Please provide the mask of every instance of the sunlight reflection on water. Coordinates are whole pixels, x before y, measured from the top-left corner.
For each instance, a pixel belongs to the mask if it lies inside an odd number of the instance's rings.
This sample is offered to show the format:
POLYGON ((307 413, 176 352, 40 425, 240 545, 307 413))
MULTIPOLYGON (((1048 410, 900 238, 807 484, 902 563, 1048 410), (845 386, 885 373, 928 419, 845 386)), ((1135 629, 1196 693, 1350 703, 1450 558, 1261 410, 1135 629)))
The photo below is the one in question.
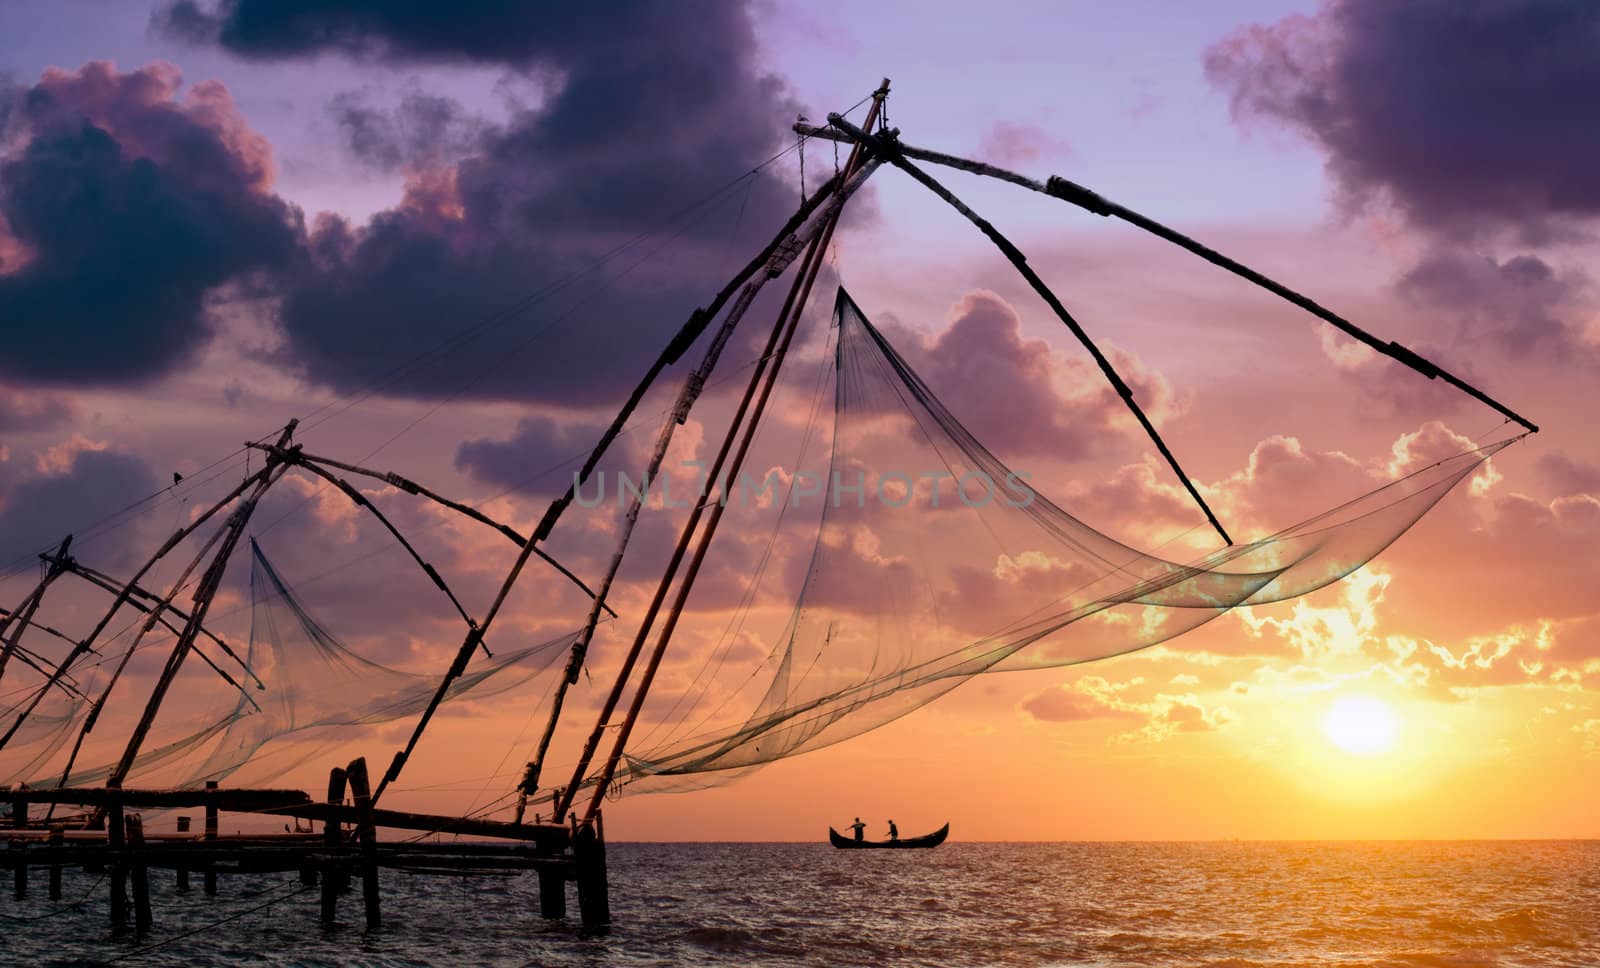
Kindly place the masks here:
MULTIPOLYGON (((533 877, 473 879, 384 873, 384 930, 370 936, 361 929, 358 893, 341 901, 341 925, 326 932, 317 925, 317 891, 309 890, 263 908, 263 901, 296 890, 294 876, 224 880, 218 898, 173 893, 164 873, 153 873, 156 928, 146 939, 110 938, 103 882, 78 910, 49 916, 58 906, 43 898, 41 873, 27 901, 0 900, 0 952, 10 962, 65 966, 129 955, 135 965, 216 965, 242 960, 277 965, 351 964, 644 965, 648 964, 1007 965, 1291 966, 1589 966, 1600 964, 1600 842, 1422 843, 998 844, 952 843, 933 851, 842 852, 821 844, 612 845, 609 852, 615 926, 603 937, 579 937, 575 925, 541 922, 533 877), (141 952, 142 948, 243 912, 235 921, 141 952)), ((98 877, 69 871, 64 894, 70 902, 97 884, 98 877)))

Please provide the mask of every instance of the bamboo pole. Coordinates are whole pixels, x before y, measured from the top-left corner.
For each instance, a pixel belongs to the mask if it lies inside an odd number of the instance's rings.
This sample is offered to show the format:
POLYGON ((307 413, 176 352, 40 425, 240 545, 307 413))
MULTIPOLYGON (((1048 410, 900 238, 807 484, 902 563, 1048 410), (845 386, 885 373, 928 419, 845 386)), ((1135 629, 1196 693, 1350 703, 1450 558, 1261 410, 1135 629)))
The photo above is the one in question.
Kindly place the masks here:
POLYGON ((1225 544, 1233 545, 1231 538, 1136 400, 1133 392, 1082 327, 1028 263, 1024 254, 990 223, 965 204, 940 183, 896 151, 892 138, 869 134, 836 114, 828 116, 830 123, 863 144, 870 144, 893 163, 958 211, 989 238, 1090 354, 1109 382, 1153 442, 1160 453, 1225 544))
MULTIPOLYGON (((193 595, 194 607, 186 624, 147 700, 145 708, 108 780, 120 784, 130 771, 166 694, 192 647, 221 582, 230 558, 259 500, 287 468, 274 463, 273 470, 235 510, 218 534, 222 534, 221 546, 212 558, 193 595)), ((174 597, 186 579, 186 575, 173 585, 168 601, 174 597)), ((292 421, 280 440, 286 442, 294 427, 292 421)), ((148 631, 151 624, 148 620, 143 631, 148 631)), ((158 615, 161 605, 151 615, 158 615)))
MULTIPOLYGON (((405 746, 395 754, 374 795, 376 801, 401 772, 452 682, 465 672, 468 661, 504 604, 527 562, 573 498, 577 487, 588 477, 660 371, 673 362, 691 345, 746 277, 765 265, 770 276, 786 267, 806 230, 791 227, 805 224, 805 217, 822 202, 821 196, 806 200, 781 233, 714 298, 709 309, 696 311, 637 386, 563 496, 552 503, 535 532, 518 555, 478 628, 470 628, 428 706, 424 710, 405 746)), ((573 657, 569 657, 567 676, 558 682, 552 705, 551 724, 558 718, 568 685, 575 681, 583 656, 575 645, 573 657)), ((752 283, 747 283, 739 298, 747 303, 754 298, 752 283)), ((854 187, 842 186, 833 202, 837 205, 854 187)), ((858 188, 872 168, 866 166, 853 186, 858 188)))
MULTIPOLYGON (((1327 322, 1377 352, 1398 361, 1429 379, 1441 379, 1531 432, 1538 432, 1538 426, 1489 395, 1397 342, 1382 340, 1299 292, 1251 268, 1158 221, 1112 201, 1083 186, 1054 174, 1043 182, 997 166, 897 142, 898 151, 908 157, 1004 181, 1071 203, 1101 217, 1116 217, 1177 246, 1268 291, 1327 322)), ((841 141, 854 141, 853 135, 799 122, 793 128, 803 135, 841 141)))
MULTIPOLYGON (((404 492, 426 498, 496 530, 520 547, 528 540, 513 528, 495 520, 472 506, 452 500, 396 473, 376 470, 322 456, 310 455, 296 448, 285 456, 291 463, 320 474, 313 465, 321 465, 382 481, 404 492)), ((575 574, 556 559, 541 549, 535 548, 534 553, 590 597, 594 598, 595 592, 575 574)), ((363 506, 377 514, 377 508, 363 495, 360 500, 363 506)), ((257 449, 270 450, 269 445, 257 443, 249 445, 257 449)))
MULTIPOLYGON (((559 822, 565 815, 589 762, 621 697, 658 613, 673 575, 682 561, 688 540, 701 519, 706 496, 700 495, 667 566, 666 574, 646 611, 611 689, 579 756, 571 781, 554 800, 555 812, 552 818, 559 822)), ((728 316, 697 370, 685 382, 684 396, 662 427, 645 480, 649 483, 661 466, 674 427, 682 423, 690 405, 714 367, 736 324, 755 298, 755 291, 751 284, 728 316)), ((733 417, 733 426, 737 426, 749 409, 750 401, 771 359, 785 320, 805 277, 809 262, 802 262, 783 304, 748 384, 733 417)), ((536 753, 528 766, 518 800, 518 814, 538 783, 539 769, 555 732, 555 724, 560 716, 560 702, 554 702, 536 753)), ((643 505, 643 493, 637 493, 629 503, 618 545, 602 583, 602 599, 621 566, 622 558, 643 505)), ((583 648, 576 648, 566 670, 566 683, 576 682, 589 641, 594 632, 598 614, 591 610, 579 644, 583 648)), ((810 236, 810 246, 805 258, 810 261, 821 237, 827 234, 827 228, 838 216, 838 208, 849 195, 841 191, 837 199, 818 223, 818 232, 810 236)), ((706 475, 707 483, 720 480, 731 442, 726 439, 706 475)), ((845 166, 846 185, 860 183, 848 181, 852 166, 845 166)), ((774 276, 769 271, 766 279, 774 276)), ((796 246, 788 251, 798 251, 796 246)))
MULTIPOLYGON (((722 479, 722 464, 739 433, 739 422, 759 385, 759 393, 725 479, 736 479, 772 391, 842 209, 842 200, 827 212, 818 232, 812 239, 794 283, 773 330, 774 349, 769 339, 770 370, 763 375, 760 368, 753 374, 735 420, 731 422, 709 479, 722 479)), ((598 779, 585 817, 592 821, 596 814, 630 736, 669 641, 727 504, 723 501, 713 501, 711 513, 634 694, 633 700, 598 779)), ((672 560, 657 587, 652 607, 641 627, 625 671, 629 671, 651 629, 656 610, 665 596, 706 504, 699 502, 682 532, 672 560)), ((589 757, 598 744, 622 687, 621 675, 570 782, 557 805, 555 817, 559 820, 577 795, 589 757)), ((886 77, 873 96, 873 104, 864 122, 869 129, 880 114, 890 86, 886 77)), ((858 144, 851 152, 843 170, 846 177, 877 162, 863 163, 865 148, 858 144)))
MULTIPOLYGON (((5 668, 16 649, 24 630, 29 627, 46 591, 61 576, 61 569, 52 564, 47 567, 45 574, 21 604, 0 620, 0 639, 4 639, 0 651, 0 679, 3 679, 5 668)), ((70 545, 73 536, 69 535, 59 544, 58 553, 64 555, 70 545)))
MULTIPOLYGON (((46 686, 41 688, 18 714, 5 734, 0 737, 0 750, 6 745, 41 702, 49 687, 66 675, 71 665, 84 655, 94 651, 94 643, 120 608, 133 594, 133 589, 150 569, 213 516, 266 476, 270 468, 264 469, 247 477, 227 495, 211 506, 193 521, 178 530, 135 572, 94 627, 57 666, 46 686)), ((84 740, 92 728, 106 699, 132 654, 131 650, 125 654, 99 698, 93 705, 77 737, 60 785, 64 785, 84 740)))

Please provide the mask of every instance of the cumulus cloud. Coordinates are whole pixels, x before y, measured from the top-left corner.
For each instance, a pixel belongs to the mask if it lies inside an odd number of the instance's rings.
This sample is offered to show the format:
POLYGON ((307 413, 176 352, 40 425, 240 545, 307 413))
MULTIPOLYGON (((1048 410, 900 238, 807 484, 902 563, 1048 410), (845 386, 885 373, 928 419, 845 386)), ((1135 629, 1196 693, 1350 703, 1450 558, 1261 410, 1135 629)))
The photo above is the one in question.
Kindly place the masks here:
POLYGON ((1559 271, 1537 256, 1521 255, 1500 261, 1484 256, 1463 256, 1440 250, 1427 255, 1398 282, 1398 294, 1415 304, 1443 310, 1455 316, 1459 327, 1457 343, 1477 343, 1486 339, 1515 357, 1536 354, 1569 361, 1574 352, 1593 352, 1576 320, 1586 312, 1592 287, 1587 275, 1578 270, 1559 271))
MULTIPOLYGON (((106 448, 104 444, 75 440, 40 462, 36 470, 11 484, 0 497, 0 558, 8 564, 56 544, 69 533, 89 522, 107 517, 160 489, 158 478, 146 464, 137 457, 106 448)), ((97 561, 109 566, 120 565, 130 557, 134 536, 119 533, 112 544, 101 541, 93 546, 97 561)))
POLYGON ((1231 96, 1235 116, 1289 125, 1320 147, 1347 206, 1392 203, 1416 226, 1447 234, 1508 226, 1531 237, 1600 214, 1600 184, 1591 175, 1600 165, 1600 51, 1600 10, 1586 0, 1475 4, 1446 0, 1394 3, 1384 0, 1327 0, 1313 16, 1294 15, 1272 24, 1245 26, 1208 50, 1204 64, 1208 78, 1231 96))
POLYGON ((107 62, 94 62, 74 73, 51 68, 21 96, 12 148, 0 157, 0 259, 0 316, 25 323, 10 329, 0 374, 24 383, 139 384, 162 376, 193 358, 213 333, 204 307, 208 293, 254 273, 286 271, 299 250, 298 212, 271 193, 272 164, 269 146, 243 122, 225 88, 214 81, 195 85, 180 96, 181 79, 175 66, 159 63, 124 74, 107 62))
POLYGON ((1098 719, 1140 719, 1145 722, 1139 728, 1111 736, 1107 742, 1114 744, 1160 742, 1180 733, 1210 732, 1224 728, 1235 720, 1234 714, 1225 707, 1206 704, 1190 693, 1175 695, 1159 693, 1148 699, 1138 700, 1131 697, 1145 681, 1139 677, 1119 684, 1098 676, 1085 676, 1072 683, 1049 688, 1023 701, 1020 708, 1032 718, 1042 722, 1071 722, 1098 719))
POLYGON ((796 106, 757 62, 750 12, 743 4, 722 4, 688 13, 669 5, 551 7, 493 2, 437 5, 324 2, 287 5, 240 0, 213 4, 178 2, 157 12, 157 26, 247 57, 283 59, 331 54, 388 61, 468 62, 505 68, 546 88, 535 104, 515 106, 508 122, 478 129, 438 99, 403 104, 398 115, 374 114, 343 99, 333 107, 359 152, 383 165, 410 165, 407 199, 362 227, 325 219, 310 240, 317 259, 286 292, 279 321, 287 338, 286 357, 313 381, 351 389, 445 336, 473 326, 470 349, 407 370, 389 384, 389 392, 430 397, 460 395, 583 403, 607 401, 644 366, 687 313, 719 287, 728 268, 727 242, 735 221, 770 230, 793 208, 793 189, 761 174, 671 227, 672 245, 646 264, 650 244, 637 247, 603 279, 584 274, 596 261, 670 219, 691 199, 705 198, 773 153, 796 106), (426 159, 417 152, 441 132, 471 147, 459 160, 426 159), (477 327, 495 318, 517 325, 477 327))
MULTIPOLYGON (((930 336, 901 326, 888 326, 888 338, 936 392, 943 403, 986 446, 1007 458, 1078 459, 1101 453, 1112 431, 1136 426, 1125 405, 1091 360, 1056 353, 1045 341, 1023 337, 1019 315, 1007 301, 992 291, 978 289, 965 294, 950 310, 947 327, 930 336)), ((1182 409, 1176 393, 1161 375, 1147 370, 1138 358, 1112 345, 1103 348, 1153 422, 1160 424, 1182 409)))

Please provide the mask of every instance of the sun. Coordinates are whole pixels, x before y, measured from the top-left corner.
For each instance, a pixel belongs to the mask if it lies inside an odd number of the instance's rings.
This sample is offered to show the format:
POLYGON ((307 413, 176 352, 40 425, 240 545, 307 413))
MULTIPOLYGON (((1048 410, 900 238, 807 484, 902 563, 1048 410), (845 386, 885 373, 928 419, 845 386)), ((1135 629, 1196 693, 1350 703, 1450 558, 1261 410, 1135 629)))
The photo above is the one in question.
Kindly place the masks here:
POLYGON ((1340 749, 1353 755, 1368 756, 1389 752, 1395 748, 1399 730, 1398 720, 1392 708, 1386 703, 1373 697, 1361 695, 1340 696, 1334 701, 1323 718, 1322 726, 1329 740, 1340 749))

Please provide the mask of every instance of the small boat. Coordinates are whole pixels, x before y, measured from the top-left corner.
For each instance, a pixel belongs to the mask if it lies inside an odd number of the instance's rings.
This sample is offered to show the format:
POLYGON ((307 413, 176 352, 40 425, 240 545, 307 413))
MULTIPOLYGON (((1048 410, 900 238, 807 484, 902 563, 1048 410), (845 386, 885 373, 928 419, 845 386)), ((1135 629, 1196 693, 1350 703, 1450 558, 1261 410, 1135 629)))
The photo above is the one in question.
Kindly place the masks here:
POLYGON ((865 849, 930 848, 937 847, 945 841, 949 832, 949 824, 947 823, 935 832, 917 837, 880 841, 858 841, 840 834, 830 826, 829 831, 829 838, 833 847, 843 849, 865 849))

